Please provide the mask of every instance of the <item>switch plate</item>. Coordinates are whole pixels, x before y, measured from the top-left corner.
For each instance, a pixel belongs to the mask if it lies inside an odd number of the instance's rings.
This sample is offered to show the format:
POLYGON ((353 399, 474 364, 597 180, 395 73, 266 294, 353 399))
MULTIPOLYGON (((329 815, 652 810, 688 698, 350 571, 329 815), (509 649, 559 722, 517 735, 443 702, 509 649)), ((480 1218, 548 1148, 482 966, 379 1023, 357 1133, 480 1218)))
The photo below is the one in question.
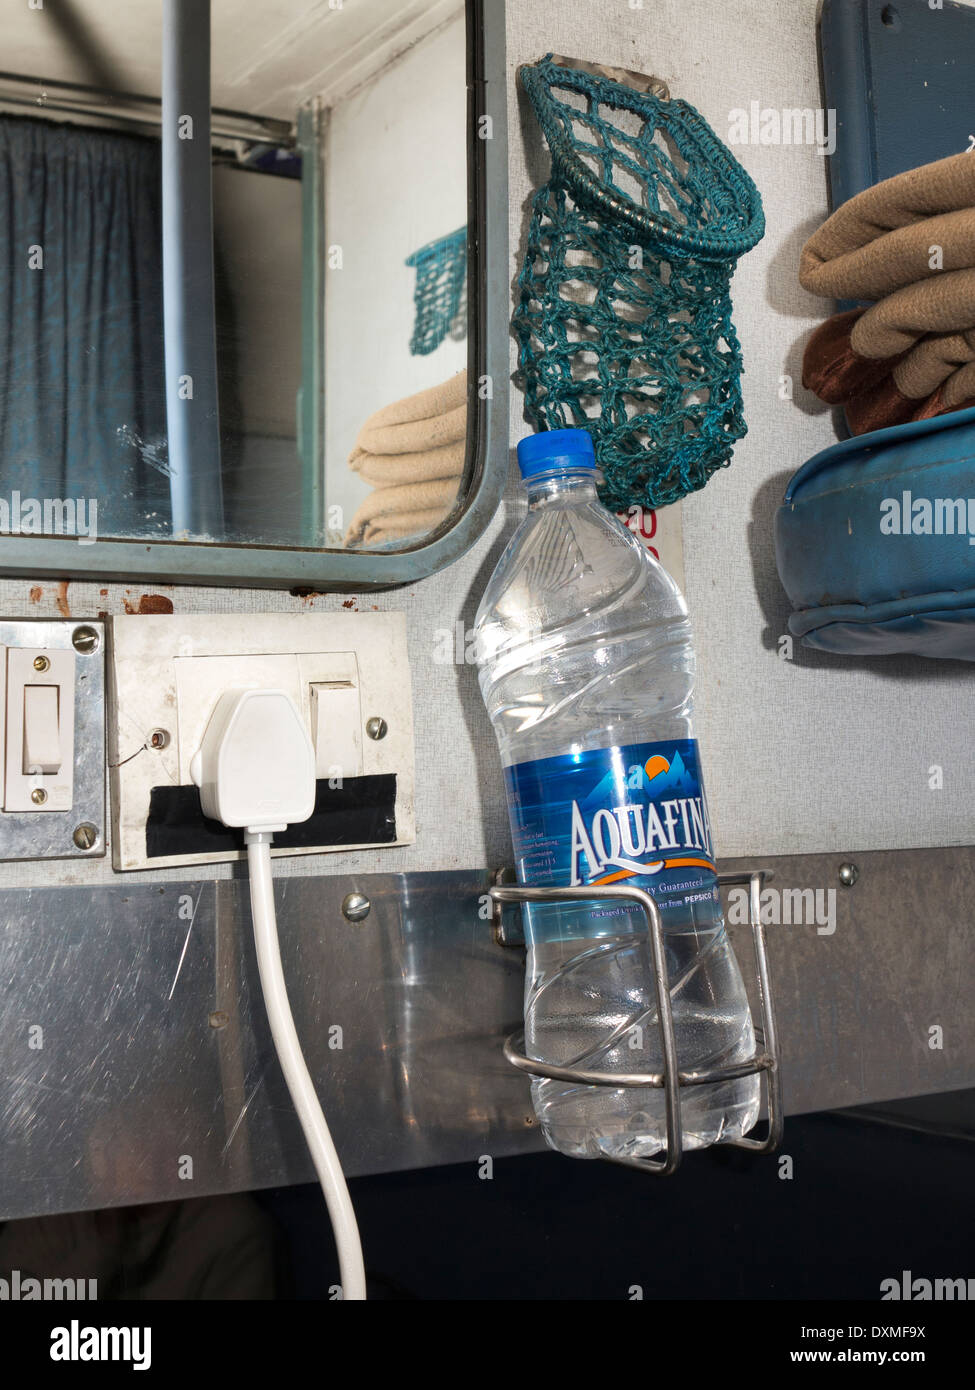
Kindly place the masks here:
MULTIPOLYGON (((305 614, 135 615, 112 619, 109 732, 113 801, 113 862, 117 869, 130 870, 244 859, 244 853, 229 849, 217 852, 148 854, 147 827, 154 788, 169 794, 193 786, 189 767, 221 692, 231 687, 284 689, 292 697, 313 738, 319 782, 342 787, 346 778, 395 776, 395 838, 381 846, 409 844, 414 838, 414 758, 410 679, 404 615, 394 613, 309 613, 305 614), (385 720, 388 732, 381 741, 367 738, 364 725, 374 716, 385 720)), ((368 842, 351 845, 317 844, 272 848, 273 855, 369 849, 368 842)))
POLYGON ((62 649, 11 646, 6 649, 4 790, 3 809, 6 813, 36 811, 45 814, 72 810, 74 770, 74 705, 76 652, 72 648, 62 649))
POLYGON ((0 772, 3 778, 0 817, 0 860, 100 857, 106 851, 104 683, 104 624, 96 620, 0 620, 0 772), (60 687, 58 745, 61 768, 59 773, 24 774, 24 689, 60 687), (49 794, 41 807, 33 802, 29 793, 40 786, 49 794), (48 661, 47 668, 34 667, 37 657, 48 661), (13 708, 7 695, 14 693, 13 708))

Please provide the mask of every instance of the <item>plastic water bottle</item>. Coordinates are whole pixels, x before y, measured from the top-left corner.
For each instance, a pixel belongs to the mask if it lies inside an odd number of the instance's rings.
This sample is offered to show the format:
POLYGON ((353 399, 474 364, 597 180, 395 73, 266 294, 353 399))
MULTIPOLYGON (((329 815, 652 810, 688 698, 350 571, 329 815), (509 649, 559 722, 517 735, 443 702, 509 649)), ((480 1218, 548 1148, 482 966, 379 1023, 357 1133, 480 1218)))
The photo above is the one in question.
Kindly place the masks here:
MULTIPOLYGON (((525 998, 526 1051, 547 1063, 606 1073, 664 1070, 646 917, 636 905, 583 899, 585 886, 624 883, 652 892, 662 914, 679 1067, 689 1069, 741 1062, 755 1050, 753 1027, 742 979, 726 933, 718 890, 711 831, 691 722, 694 661, 686 604, 672 578, 597 498, 592 437, 584 430, 559 430, 534 435, 520 442, 517 455, 528 498, 528 513, 509 543, 484 594, 475 625, 481 692, 499 740, 519 881, 532 886, 578 886, 581 900, 524 907, 528 952, 525 998)), ((665 1091, 533 1080, 531 1098, 546 1140, 555 1149, 576 1157, 646 1158, 666 1147, 665 1091)), ((759 1076, 681 1088, 683 1147, 692 1149, 740 1136, 757 1122, 759 1076)))

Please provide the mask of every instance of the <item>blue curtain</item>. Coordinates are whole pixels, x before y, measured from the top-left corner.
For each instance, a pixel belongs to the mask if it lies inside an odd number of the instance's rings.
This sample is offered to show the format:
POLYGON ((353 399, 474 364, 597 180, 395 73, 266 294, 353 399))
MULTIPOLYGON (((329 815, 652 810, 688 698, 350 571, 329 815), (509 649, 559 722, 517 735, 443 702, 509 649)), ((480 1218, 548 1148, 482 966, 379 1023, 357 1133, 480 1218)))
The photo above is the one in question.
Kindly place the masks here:
POLYGON ((0 115, 0 496, 97 500, 98 535, 168 535, 170 511, 166 450, 161 260, 160 149, 156 141, 88 128, 0 115))

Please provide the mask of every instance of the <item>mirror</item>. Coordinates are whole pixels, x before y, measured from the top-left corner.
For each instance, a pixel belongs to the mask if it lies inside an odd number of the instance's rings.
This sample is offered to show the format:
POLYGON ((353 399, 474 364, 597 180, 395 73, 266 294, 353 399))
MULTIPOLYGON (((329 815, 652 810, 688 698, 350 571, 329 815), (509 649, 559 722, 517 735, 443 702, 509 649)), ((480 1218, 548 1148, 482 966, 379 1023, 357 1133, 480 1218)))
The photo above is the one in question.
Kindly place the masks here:
MULTIPOLYGON (((413 550, 445 532, 469 502, 474 477, 467 383, 474 338, 468 280, 468 25, 462 0, 213 0, 210 29, 212 232, 185 249, 178 314, 164 288, 164 263, 174 218, 164 208, 166 184, 160 44, 174 12, 183 14, 182 52, 199 52, 202 0, 133 0, 120 8, 95 0, 7 7, 0 91, 0 312, 7 331, 0 355, 0 529, 12 537, 73 536, 77 539, 386 553, 413 550)), ((206 148, 206 105, 197 117, 184 87, 176 157, 206 148)), ((183 225, 207 230, 206 202, 187 174, 181 186, 183 225)))

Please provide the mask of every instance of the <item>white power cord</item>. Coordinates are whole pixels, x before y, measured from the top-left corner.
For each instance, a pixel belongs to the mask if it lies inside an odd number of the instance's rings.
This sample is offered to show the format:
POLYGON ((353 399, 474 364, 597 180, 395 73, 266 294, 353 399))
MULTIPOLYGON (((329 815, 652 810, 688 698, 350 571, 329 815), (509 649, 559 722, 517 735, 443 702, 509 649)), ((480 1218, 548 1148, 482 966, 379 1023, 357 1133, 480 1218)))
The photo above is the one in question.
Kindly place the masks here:
POLYGON ((340 1162, 303 1056, 289 1004, 283 971, 276 923, 270 855, 271 834, 247 831, 245 835, 250 875, 250 895, 259 972, 273 1041, 325 1198, 338 1251, 344 1299, 365 1300, 366 1294, 364 1267, 357 1222, 340 1162))
POLYGON ((224 693, 213 712, 200 749, 191 762, 191 775, 200 788, 204 814, 244 830, 250 876, 250 893, 258 967, 274 1046, 325 1197, 338 1252, 343 1300, 365 1300, 366 1282, 359 1233, 344 1174, 300 1046, 288 999, 281 958, 274 903, 270 848, 274 832, 307 819, 315 805, 315 760, 308 735, 288 694, 275 690, 231 690, 224 693))

